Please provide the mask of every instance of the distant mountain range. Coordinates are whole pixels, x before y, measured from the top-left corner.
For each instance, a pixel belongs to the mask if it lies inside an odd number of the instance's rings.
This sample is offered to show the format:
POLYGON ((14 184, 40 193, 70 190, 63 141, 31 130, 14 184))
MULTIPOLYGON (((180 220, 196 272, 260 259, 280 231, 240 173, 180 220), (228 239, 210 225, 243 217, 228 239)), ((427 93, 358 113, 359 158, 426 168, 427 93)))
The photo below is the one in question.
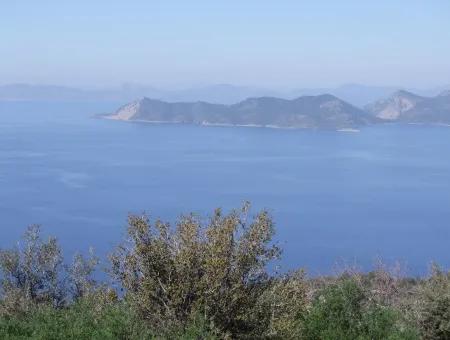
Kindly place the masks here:
POLYGON ((172 103, 146 98, 133 102, 122 107, 113 113, 102 117, 117 120, 168 123, 183 123, 209 125, 257 126, 266 127, 330 129, 354 129, 372 124, 387 122, 416 123, 450 124, 450 91, 446 91, 435 97, 424 97, 400 89, 387 98, 366 106, 364 110, 350 104, 330 94, 325 94, 314 96, 303 96, 290 100, 272 97, 249 98, 238 103, 229 105, 200 102, 180 102, 172 103))
MULTIPOLYGON (((358 84, 347 84, 334 88, 303 89, 300 89, 292 92, 293 96, 312 95, 317 95, 325 93, 328 93, 333 95, 356 106, 363 108, 367 105, 387 97, 399 90, 399 87, 377 86, 370 86, 358 84)), ((421 96, 435 96, 445 91, 450 90, 450 85, 425 89, 402 89, 403 91, 415 93, 421 96)))
POLYGON ((144 97, 149 97, 170 102, 191 101, 204 101, 221 104, 233 104, 250 97, 263 96, 283 96, 283 94, 262 88, 237 86, 222 84, 179 90, 164 90, 155 88, 150 86, 130 85, 125 85, 119 88, 111 89, 94 89, 86 90, 69 87, 46 85, 10 84, 0 86, 0 101, 46 101, 69 102, 109 101, 116 102, 129 102, 144 97))
MULTIPOLYGON (((362 107, 377 100, 384 98, 399 88, 392 87, 369 86, 357 84, 348 84, 333 88, 307 88, 292 90, 272 90, 260 87, 240 86, 221 84, 177 90, 166 90, 148 86, 128 84, 118 88, 104 89, 80 89, 69 87, 43 85, 11 84, 0 86, 0 101, 56 101, 75 102, 106 101, 122 103, 130 102, 145 97, 157 99, 168 102, 194 102, 201 101, 218 104, 235 104, 251 97, 276 97, 286 99, 294 99, 301 96, 314 96, 326 93, 331 94, 355 106, 362 107)), ((445 90, 450 90, 450 85, 439 88, 423 90, 408 89, 422 96, 430 96, 435 95, 445 90)))

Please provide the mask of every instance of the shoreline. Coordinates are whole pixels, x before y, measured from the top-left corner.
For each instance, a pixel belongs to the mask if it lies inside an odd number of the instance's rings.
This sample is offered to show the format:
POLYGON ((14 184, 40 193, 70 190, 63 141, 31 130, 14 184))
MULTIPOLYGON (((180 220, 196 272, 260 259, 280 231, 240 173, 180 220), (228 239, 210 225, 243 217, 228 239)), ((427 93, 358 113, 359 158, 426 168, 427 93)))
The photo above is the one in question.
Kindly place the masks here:
POLYGON ((288 127, 269 124, 270 125, 246 124, 241 124, 219 123, 210 123, 180 122, 158 121, 153 121, 138 119, 128 120, 130 119, 122 119, 118 117, 114 116, 100 116, 96 118, 133 123, 159 124, 188 125, 200 126, 211 127, 235 127, 258 128, 272 129, 289 130, 311 130, 315 131, 320 130, 325 131, 348 132, 355 133, 360 132, 360 129, 352 128, 339 128, 335 129, 312 127, 288 127))
POLYGON ((140 119, 123 119, 117 116, 105 115, 97 115, 95 118, 133 123, 159 124, 188 125, 212 127, 235 127, 258 128, 289 130, 302 130, 325 131, 332 131, 350 133, 358 133, 362 131, 360 129, 374 126, 385 125, 402 125, 423 126, 446 127, 446 128, 450 127, 450 123, 437 123, 433 122, 431 123, 409 122, 411 123, 395 122, 389 121, 366 125, 359 128, 350 127, 346 128, 337 128, 333 129, 329 128, 311 127, 290 127, 274 125, 270 124, 266 125, 252 124, 241 124, 219 123, 210 123, 204 122, 200 123, 190 122, 181 122, 159 121, 152 121, 140 119))

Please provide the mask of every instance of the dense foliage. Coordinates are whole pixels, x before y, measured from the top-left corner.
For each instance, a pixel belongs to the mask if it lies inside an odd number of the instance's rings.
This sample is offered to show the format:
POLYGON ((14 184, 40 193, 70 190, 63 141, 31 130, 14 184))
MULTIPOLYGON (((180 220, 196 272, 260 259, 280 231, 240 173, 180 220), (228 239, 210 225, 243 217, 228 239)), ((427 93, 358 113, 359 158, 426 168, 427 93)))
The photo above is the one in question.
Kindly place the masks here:
POLYGON ((175 226, 159 221, 152 222, 146 215, 129 217, 127 239, 112 252, 108 271, 113 284, 98 282, 94 280, 99 261, 91 251, 88 257, 77 254, 69 265, 63 259, 61 250, 55 238, 43 239, 38 227, 31 226, 14 249, 0 251, 0 339, 224 339, 228 338, 273 339, 450 339, 450 274, 434 265, 429 276, 424 278, 408 278, 379 264, 370 274, 348 269, 335 276, 310 278, 301 270, 285 274, 278 273, 271 264, 280 257, 281 251, 273 242, 274 224, 269 214, 263 210, 250 219, 249 204, 226 215, 217 209, 207 221, 193 214, 181 217, 175 226))

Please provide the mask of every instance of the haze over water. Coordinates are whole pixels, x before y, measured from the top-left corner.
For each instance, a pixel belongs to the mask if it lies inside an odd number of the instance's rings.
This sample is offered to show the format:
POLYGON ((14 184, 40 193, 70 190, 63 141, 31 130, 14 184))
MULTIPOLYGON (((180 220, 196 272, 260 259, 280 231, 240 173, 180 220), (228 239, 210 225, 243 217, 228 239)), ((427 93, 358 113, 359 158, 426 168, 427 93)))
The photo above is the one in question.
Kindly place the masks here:
POLYGON ((88 104, 0 103, 0 247, 8 247, 16 241, 30 223, 41 224, 45 233, 56 235, 68 252, 84 251, 92 244, 103 257, 123 236, 128 212, 140 213, 145 210, 153 216, 173 221, 180 213, 193 211, 203 214, 211 213, 213 208, 222 207, 226 210, 239 206, 245 200, 251 201, 256 209, 267 207, 277 222, 277 239, 285 250, 282 263, 284 268, 303 266, 311 273, 330 273, 336 262, 357 262, 367 269, 378 256, 388 261, 399 260, 405 262, 411 273, 424 273, 431 259, 449 267, 448 247, 450 238, 450 159, 447 154, 450 146, 450 127, 383 125, 366 128, 357 133, 322 131, 251 128, 203 127, 185 125, 124 123, 90 118, 93 114, 110 111, 117 107, 117 103, 88 104))

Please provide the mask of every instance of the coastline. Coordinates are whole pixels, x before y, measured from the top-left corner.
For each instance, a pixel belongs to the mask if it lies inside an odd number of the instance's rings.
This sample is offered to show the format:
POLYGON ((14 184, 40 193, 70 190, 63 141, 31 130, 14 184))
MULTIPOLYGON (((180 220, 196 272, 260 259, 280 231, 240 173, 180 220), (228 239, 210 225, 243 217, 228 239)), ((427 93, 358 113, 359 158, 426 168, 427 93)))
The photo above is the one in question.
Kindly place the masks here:
POLYGON ((120 117, 108 115, 103 115, 96 118, 118 121, 133 123, 160 124, 186 124, 199 126, 214 127, 235 127, 258 128, 272 129, 291 130, 319 130, 328 131, 345 132, 356 133, 361 131, 359 129, 351 128, 342 128, 336 129, 313 127, 289 127, 281 126, 270 124, 266 125, 252 124, 241 124, 219 123, 210 123, 204 122, 200 123, 190 122, 184 122, 154 121, 138 119, 132 119, 134 120, 120 118, 120 117))
MULTIPOLYGON (((176 122, 164 121, 152 121, 140 119, 124 119, 117 116, 109 115, 96 115, 95 118, 103 119, 133 123, 160 124, 184 124, 211 127, 235 127, 258 128, 290 130, 313 130, 332 131, 348 133, 357 133, 361 132, 361 129, 352 127, 344 128, 338 128, 330 129, 332 128, 309 127, 289 127, 270 124, 266 125, 252 124, 241 124, 219 123, 212 123, 204 122, 200 123, 190 122, 184 122, 180 121, 176 122)), ((405 123, 407 122, 386 121, 388 122, 379 122, 374 124, 370 124, 362 127, 367 127, 379 125, 397 125, 428 126, 443 127, 450 128, 450 123, 445 123, 429 122, 430 123, 413 122, 405 123)))

